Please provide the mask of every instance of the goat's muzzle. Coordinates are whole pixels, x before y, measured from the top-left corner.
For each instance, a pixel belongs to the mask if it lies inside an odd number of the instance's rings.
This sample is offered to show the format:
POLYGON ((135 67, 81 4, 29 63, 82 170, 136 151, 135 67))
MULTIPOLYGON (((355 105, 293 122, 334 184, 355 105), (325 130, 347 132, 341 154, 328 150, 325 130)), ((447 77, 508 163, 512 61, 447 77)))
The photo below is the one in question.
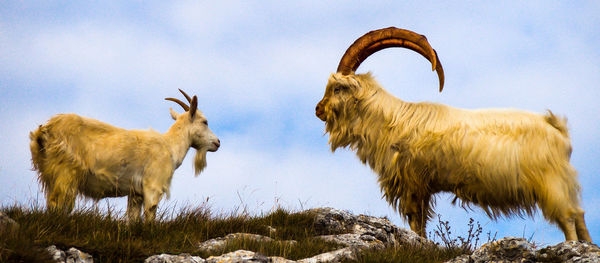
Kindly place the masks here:
POLYGON ((324 108, 322 105, 323 101, 320 101, 317 105, 315 109, 316 115, 317 117, 323 121, 326 121, 326 118, 324 108))
POLYGON ((218 138, 216 141, 212 143, 212 149, 211 147, 208 151, 212 152, 216 152, 219 149, 220 145, 220 141, 218 138))

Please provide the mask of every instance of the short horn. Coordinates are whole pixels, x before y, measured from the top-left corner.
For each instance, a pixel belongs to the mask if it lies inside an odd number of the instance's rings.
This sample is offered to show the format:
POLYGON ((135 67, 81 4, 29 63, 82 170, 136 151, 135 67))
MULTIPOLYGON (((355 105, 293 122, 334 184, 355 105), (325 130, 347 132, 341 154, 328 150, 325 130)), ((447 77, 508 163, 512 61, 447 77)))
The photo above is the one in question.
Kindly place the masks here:
POLYGON ((432 68, 437 71, 440 84, 440 91, 443 89, 444 79, 443 69, 436 52, 429 44, 425 36, 416 33, 408 30, 392 27, 371 31, 359 38, 347 49, 338 66, 337 72, 347 75, 355 71, 365 59, 374 53, 383 49, 391 47, 402 47, 410 49, 417 52, 429 60, 432 64, 432 68))
POLYGON ((191 103, 192 102, 192 98, 186 93, 182 90, 180 89, 178 89, 185 97, 187 99, 188 103, 191 103))
POLYGON ((175 98, 172 98, 168 97, 170 98, 165 98, 165 100, 167 100, 175 102, 179 104, 185 111, 189 111, 189 109, 190 109, 188 105, 187 105, 183 102, 175 98))
POLYGON ((190 110, 189 108, 191 118, 193 118, 195 116, 197 109, 197 96, 194 95, 193 99, 191 101, 190 106, 190 110))

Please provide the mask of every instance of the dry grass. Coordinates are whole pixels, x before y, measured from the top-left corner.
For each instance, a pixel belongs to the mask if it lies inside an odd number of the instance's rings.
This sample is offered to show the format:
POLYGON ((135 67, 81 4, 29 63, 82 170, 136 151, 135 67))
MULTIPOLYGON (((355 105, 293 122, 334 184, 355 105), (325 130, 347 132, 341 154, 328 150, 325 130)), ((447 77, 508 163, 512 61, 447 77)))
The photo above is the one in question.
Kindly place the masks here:
POLYGON ((43 248, 54 245, 63 250, 74 247, 93 255, 98 262, 141 262, 151 255, 163 253, 175 254, 186 253, 206 257, 240 249, 254 250, 269 256, 282 256, 292 259, 307 257, 338 248, 338 245, 325 242, 314 238, 318 235, 334 233, 320 233, 313 227, 314 215, 307 213, 290 213, 280 209, 266 215, 254 217, 243 215, 211 215, 210 211, 204 208, 184 209, 176 214, 161 212, 155 222, 147 223, 139 222, 128 224, 123 218, 116 216, 110 210, 106 213, 100 213, 91 209, 77 210, 70 214, 51 212, 37 208, 26 209, 18 206, 0 208, 0 210, 19 223, 20 227, 16 235, 3 235, 0 239, 0 262, 15 261, 29 261, 42 262, 46 257, 43 248), (223 249, 209 253, 198 249, 198 244, 203 241, 237 232, 251 233, 268 236, 276 240, 297 240, 298 244, 293 247, 280 242, 259 242, 248 240, 231 242, 223 249), (267 226, 277 229, 276 233, 271 233, 267 226))
MULTIPOLYGON (((315 229, 313 224, 315 215, 307 212, 293 213, 282 209, 278 209, 268 214, 251 217, 246 214, 214 215, 205 207, 183 209, 179 212, 163 210, 159 213, 155 222, 147 223, 139 222, 128 224, 122 216, 115 215, 114 211, 101 212, 91 209, 77 210, 70 214, 50 212, 40 208, 24 208, 16 205, 0 209, 21 225, 15 235, 0 235, 0 262, 52 262, 44 248, 53 245, 64 250, 74 247, 92 255, 95 262, 141 262, 149 256, 163 253, 174 254, 187 253, 205 258, 241 249, 254 251, 267 256, 278 256, 294 260, 309 257, 340 248, 340 245, 329 243, 315 237, 319 235, 338 234, 315 229), (225 247, 209 252, 200 250, 197 246, 200 242, 238 232, 258 234, 271 237, 275 241, 259 241, 247 239, 236 240, 228 243, 225 247), (279 241, 283 240, 297 240, 295 245, 279 241), (276 228, 275 232, 270 231, 268 227, 276 228)), ((357 262, 440 262, 470 251, 471 247, 464 244, 447 244, 443 246, 422 247, 404 246, 396 248, 388 248, 382 251, 365 251, 359 254, 357 262)), ((474 240, 473 233, 479 235, 480 231, 469 232, 468 237, 463 240, 474 240)), ((440 220, 439 230, 447 229, 440 220)))

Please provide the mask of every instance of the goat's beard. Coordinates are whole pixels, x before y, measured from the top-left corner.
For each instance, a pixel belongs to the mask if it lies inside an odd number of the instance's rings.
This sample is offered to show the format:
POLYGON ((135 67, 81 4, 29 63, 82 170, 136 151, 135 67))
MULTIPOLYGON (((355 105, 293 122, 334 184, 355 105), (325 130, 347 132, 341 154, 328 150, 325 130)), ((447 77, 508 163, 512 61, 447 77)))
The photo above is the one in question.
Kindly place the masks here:
POLYGON ((350 116, 354 116, 353 112, 343 107, 343 105, 339 105, 335 110, 332 109, 330 116, 326 122, 326 132, 330 134, 329 143, 333 152, 338 148, 342 148, 350 146, 353 149, 355 149, 354 143, 357 136, 354 132, 357 124, 357 119, 354 117, 348 117, 350 116))
POLYGON ((202 172, 207 165, 206 157, 207 151, 204 149, 200 150, 197 150, 196 153, 194 160, 194 164, 195 176, 198 176, 200 172, 202 172))

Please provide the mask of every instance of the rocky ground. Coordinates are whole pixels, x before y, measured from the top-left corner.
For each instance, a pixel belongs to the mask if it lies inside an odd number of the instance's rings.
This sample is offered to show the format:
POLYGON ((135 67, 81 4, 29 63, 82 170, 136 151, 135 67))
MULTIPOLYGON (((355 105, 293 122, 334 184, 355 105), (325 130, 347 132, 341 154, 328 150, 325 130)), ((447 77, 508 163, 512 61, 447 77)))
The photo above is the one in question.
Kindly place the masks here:
MULTIPOLYGON (((205 259, 187 254, 173 255, 164 254, 151 256, 144 261, 148 263, 181 263, 204 262, 208 263, 225 262, 299 262, 306 263, 329 262, 337 262, 343 259, 354 259, 361 250, 368 249, 382 249, 386 247, 406 244, 429 245, 435 245, 408 230, 395 226, 388 219, 362 215, 354 215, 348 212, 330 208, 319 208, 311 210, 317 214, 315 223, 317 227, 327 229, 331 232, 346 232, 346 234, 320 236, 319 238, 340 244, 343 248, 296 261, 289 260, 281 257, 267 257, 251 251, 239 250, 219 256, 213 256, 205 259)), ((542 248, 538 248, 533 244, 521 238, 508 237, 484 244, 471 255, 463 255, 449 261, 453 263, 466 262, 600 262, 600 247, 594 244, 583 242, 569 241, 542 248)), ((272 241, 270 237, 245 233, 234 233, 226 236, 201 242, 198 247, 203 250, 215 250, 224 246, 230 241, 237 239, 251 239, 259 241, 272 241)), ((57 262, 93 262, 93 256, 73 248, 63 251, 53 246, 47 248, 57 262)), ((9 225, 17 227, 14 221, 0 213, 0 229, 9 225)), ((291 240, 286 240, 289 244, 292 245, 297 241, 291 240)))

